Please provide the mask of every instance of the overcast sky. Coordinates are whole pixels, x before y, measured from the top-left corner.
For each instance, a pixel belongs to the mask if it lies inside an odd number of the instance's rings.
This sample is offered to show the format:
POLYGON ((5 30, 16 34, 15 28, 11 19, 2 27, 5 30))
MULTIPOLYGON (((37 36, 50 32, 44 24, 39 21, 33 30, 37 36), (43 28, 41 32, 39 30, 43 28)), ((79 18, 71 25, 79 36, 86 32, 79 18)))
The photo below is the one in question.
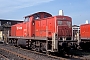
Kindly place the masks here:
POLYGON ((85 23, 86 20, 89 20, 90 22, 90 0, 0 0, 0 19, 5 19, 20 20, 24 20, 23 16, 24 18, 24 16, 32 14, 39 11, 43 11, 51 13, 53 16, 58 15, 58 11, 62 9, 64 11, 64 15, 68 15, 68 16, 72 17, 73 24, 75 24, 79 25, 83 23, 85 23))

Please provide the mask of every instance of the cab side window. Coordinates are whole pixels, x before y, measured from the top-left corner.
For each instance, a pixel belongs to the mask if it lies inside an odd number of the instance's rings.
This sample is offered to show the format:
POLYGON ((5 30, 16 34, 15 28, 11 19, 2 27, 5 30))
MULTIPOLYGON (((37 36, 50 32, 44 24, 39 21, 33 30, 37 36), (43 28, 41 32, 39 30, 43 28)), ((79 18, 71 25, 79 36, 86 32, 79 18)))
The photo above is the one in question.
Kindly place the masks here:
POLYGON ((45 13, 44 16, 44 18, 47 18, 48 17, 45 13))
POLYGON ((71 26, 71 22, 67 21, 67 25, 70 27, 71 26))
POLYGON ((40 19, 40 14, 35 14, 34 16, 34 20, 40 19))
POLYGON ((29 21, 29 17, 26 17, 24 21, 24 22, 28 22, 29 21))
POLYGON ((58 23, 58 25, 62 25, 62 21, 59 20, 58 23))

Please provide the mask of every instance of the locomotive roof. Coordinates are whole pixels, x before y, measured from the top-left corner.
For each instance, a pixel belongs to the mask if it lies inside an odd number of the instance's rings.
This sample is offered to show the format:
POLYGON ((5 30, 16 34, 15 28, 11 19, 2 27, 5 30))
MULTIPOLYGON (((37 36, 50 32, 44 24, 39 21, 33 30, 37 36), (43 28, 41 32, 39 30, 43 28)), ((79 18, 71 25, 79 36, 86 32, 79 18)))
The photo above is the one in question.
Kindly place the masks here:
POLYGON ((45 12, 39 12, 35 13, 24 17, 28 17, 33 16, 33 15, 42 13, 47 14, 51 16, 53 16, 49 13, 45 12))

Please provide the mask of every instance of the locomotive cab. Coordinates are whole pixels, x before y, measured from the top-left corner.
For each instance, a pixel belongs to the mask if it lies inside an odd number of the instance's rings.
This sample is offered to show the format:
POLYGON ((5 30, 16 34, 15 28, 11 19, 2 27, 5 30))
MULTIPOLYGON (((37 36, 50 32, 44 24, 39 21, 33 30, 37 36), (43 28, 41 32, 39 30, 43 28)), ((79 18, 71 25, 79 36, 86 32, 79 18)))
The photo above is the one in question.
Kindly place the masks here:
MULTIPOLYGON (((77 48, 73 46, 75 46, 74 42, 75 43, 77 41, 73 41, 72 38, 72 18, 68 16, 64 16, 62 11, 62 9, 60 13, 62 13, 57 16, 55 16, 56 22, 56 31, 58 38, 58 52, 62 51, 64 51, 64 52, 68 54, 71 48, 71 47, 74 48, 72 47, 77 48), (62 50, 62 49, 63 49, 64 50, 62 50)), ((61 53, 62 53, 63 52, 61 52, 61 53)))
POLYGON ((58 36, 59 40, 64 40, 62 41, 67 40, 71 40, 72 32, 72 19, 70 17, 66 16, 58 16, 56 17, 57 21, 57 28, 58 36))

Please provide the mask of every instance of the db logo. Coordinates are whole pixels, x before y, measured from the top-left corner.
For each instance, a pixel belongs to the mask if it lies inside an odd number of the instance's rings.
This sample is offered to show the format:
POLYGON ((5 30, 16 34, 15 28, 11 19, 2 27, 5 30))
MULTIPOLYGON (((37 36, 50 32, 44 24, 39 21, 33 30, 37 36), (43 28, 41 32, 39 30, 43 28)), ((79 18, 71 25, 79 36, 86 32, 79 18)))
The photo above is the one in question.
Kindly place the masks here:
POLYGON ((17 27, 17 30, 22 29, 22 27, 17 27))

